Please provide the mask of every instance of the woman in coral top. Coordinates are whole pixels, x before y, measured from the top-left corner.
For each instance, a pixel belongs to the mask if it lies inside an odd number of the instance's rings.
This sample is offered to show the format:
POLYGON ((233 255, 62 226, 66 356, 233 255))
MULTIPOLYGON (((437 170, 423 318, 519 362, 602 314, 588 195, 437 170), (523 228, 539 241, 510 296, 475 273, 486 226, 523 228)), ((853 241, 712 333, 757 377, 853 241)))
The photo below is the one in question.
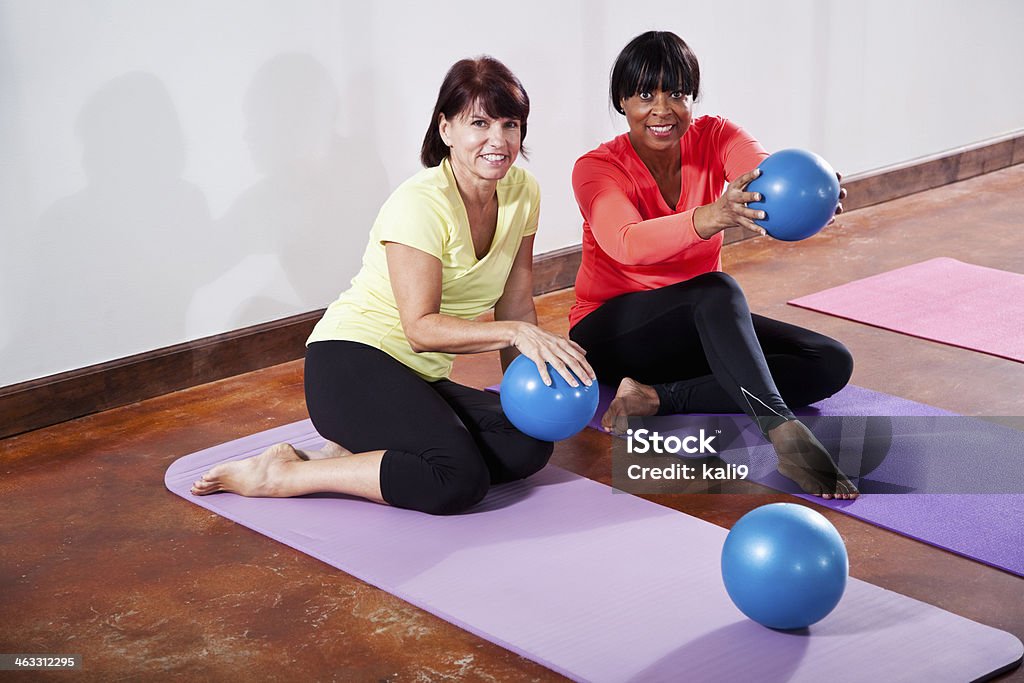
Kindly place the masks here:
POLYGON ((803 406, 828 397, 844 387, 852 374, 853 359, 842 343, 811 331, 750 313, 744 294, 733 278, 721 272, 722 231, 734 225, 765 234, 753 221, 762 216, 745 205, 759 197, 745 190, 767 153, 746 131, 726 119, 710 116, 692 117, 691 108, 700 91, 697 59, 685 42, 673 33, 651 31, 638 36, 623 49, 612 70, 610 89, 611 103, 626 119, 630 130, 579 158, 573 172, 573 188, 584 220, 582 262, 576 282, 576 302, 570 313, 570 337, 587 350, 587 360, 604 381, 619 382, 616 397, 601 422, 608 431, 624 416, 684 413, 729 413, 741 410, 754 419, 779 456, 779 471, 809 493, 828 498, 855 498, 858 492, 813 434, 795 418, 789 406, 803 406))

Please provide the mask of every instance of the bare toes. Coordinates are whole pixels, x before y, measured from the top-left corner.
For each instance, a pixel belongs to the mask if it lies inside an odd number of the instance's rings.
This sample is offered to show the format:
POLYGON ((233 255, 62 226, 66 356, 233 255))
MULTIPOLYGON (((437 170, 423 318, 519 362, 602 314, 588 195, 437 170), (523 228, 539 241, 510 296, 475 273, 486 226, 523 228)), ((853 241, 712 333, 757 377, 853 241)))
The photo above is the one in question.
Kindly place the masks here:
POLYGON ((205 495, 216 491, 215 485, 207 482, 195 482, 189 491, 194 495, 205 495))

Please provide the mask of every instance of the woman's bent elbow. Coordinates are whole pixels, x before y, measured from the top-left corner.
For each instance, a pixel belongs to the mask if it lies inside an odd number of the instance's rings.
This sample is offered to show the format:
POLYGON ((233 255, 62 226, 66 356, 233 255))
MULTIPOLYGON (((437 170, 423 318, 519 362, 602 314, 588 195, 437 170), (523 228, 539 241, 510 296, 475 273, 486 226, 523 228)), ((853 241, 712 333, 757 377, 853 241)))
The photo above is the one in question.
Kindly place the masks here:
POLYGON ((405 337, 411 348, 416 353, 423 353, 437 350, 435 346, 429 339, 425 337, 421 328, 417 325, 403 325, 403 330, 405 337))

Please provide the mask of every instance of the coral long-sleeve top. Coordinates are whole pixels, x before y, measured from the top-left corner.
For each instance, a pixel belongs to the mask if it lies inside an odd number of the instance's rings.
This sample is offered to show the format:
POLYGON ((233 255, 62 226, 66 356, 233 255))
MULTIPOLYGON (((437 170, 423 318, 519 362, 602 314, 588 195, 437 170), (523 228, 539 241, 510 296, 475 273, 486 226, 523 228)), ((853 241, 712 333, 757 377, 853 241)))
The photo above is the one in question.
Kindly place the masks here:
POLYGON ((696 208, 716 201, 727 183, 756 167, 768 154, 761 145, 740 127, 724 118, 707 116, 695 119, 681 139, 682 188, 678 202, 673 208, 665 201, 653 176, 635 152, 627 134, 620 135, 580 158, 575 164, 572 179, 575 196, 583 217, 582 261, 575 284, 576 301, 569 314, 571 327, 606 301, 621 294, 658 288, 683 281, 704 273, 721 270, 722 232, 705 241, 696 233, 692 215, 696 208))

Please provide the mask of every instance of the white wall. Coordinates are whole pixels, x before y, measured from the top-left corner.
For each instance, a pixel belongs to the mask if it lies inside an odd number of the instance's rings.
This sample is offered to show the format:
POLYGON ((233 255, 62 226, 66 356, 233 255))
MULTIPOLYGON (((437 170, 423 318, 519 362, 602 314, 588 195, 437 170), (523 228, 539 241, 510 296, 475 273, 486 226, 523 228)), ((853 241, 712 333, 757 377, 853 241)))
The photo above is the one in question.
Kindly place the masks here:
POLYGON ((418 148, 446 67, 459 58, 487 52, 505 61, 522 79, 533 101, 526 166, 539 177, 545 196, 538 252, 578 243, 579 219, 569 184, 569 169, 577 156, 623 129, 606 100, 607 78, 614 56, 631 37, 650 28, 674 30, 690 42, 701 61, 704 96, 697 110, 736 119, 771 148, 795 146, 815 149, 848 175, 966 144, 1024 127, 1024 43, 1018 40, 1024 6, 1018 2, 932 0, 671 2, 648 12, 612 0, 514 3, 263 1, 0 0, 0 387, 317 308, 329 303, 356 271, 372 218, 391 189, 418 169, 418 148))

